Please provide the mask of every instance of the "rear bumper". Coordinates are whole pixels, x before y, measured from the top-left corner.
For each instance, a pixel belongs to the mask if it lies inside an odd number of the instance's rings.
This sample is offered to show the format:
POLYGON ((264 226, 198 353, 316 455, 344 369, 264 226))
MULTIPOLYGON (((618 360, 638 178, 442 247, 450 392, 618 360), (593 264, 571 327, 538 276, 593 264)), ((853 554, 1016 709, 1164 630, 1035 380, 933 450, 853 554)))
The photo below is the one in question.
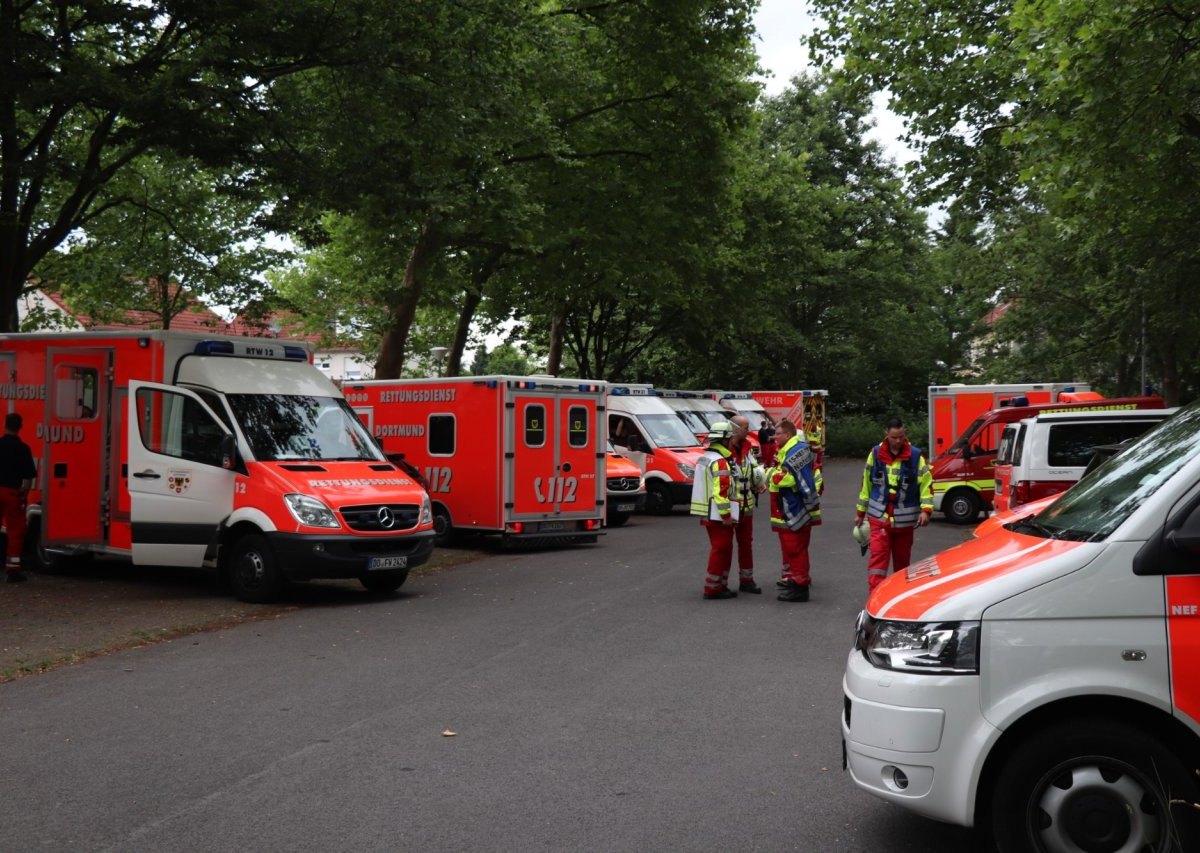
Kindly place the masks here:
POLYGON ((267 535, 283 575, 292 580, 355 578, 368 574, 368 563, 371 558, 399 556, 407 558, 406 568, 399 571, 409 570, 427 562, 433 551, 435 533, 431 530, 398 536, 377 537, 327 536, 274 532, 267 535))

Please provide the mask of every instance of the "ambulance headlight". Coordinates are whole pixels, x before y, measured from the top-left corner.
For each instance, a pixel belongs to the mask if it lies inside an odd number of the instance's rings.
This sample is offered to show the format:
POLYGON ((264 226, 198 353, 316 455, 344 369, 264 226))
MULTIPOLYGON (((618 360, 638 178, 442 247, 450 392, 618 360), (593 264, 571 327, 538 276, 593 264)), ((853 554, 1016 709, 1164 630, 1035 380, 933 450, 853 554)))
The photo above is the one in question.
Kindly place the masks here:
POLYGON ((677 463, 677 467, 681 475, 685 478, 690 480, 694 478, 695 466, 684 463, 677 463))
POLYGON ((433 518, 431 501, 427 493, 422 495, 422 503, 421 507, 419 525, 428 524, 433 524, 433 518))
POLYGON ((322 501, 306 495, 292 493, 285 495, 285 501, 294 518, 302 525, 315 527, 334 528, 339 528, 340 524, 332 511, 322 501))
POLYGON ((978 621, 956 622, 931 622, 925 623, 879 620, 863 614, 856 635, 855 648, 863 652, 867 659, 877 667, 901 671, 937 674, 978 674, 980 625, 978 621))

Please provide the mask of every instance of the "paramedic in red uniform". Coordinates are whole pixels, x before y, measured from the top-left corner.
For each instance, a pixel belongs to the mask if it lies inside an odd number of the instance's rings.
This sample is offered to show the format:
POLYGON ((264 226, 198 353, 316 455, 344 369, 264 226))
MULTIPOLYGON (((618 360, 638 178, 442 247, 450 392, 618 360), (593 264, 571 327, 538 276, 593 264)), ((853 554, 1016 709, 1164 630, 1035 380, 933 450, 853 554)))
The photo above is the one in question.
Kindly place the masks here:
POLYGON ((898 417, 888 421, 884 441, 871 450, 866 460, 857 507, 856 526, 867 516, 871 530, 868 565, 868 586, 871 591, 887 577, 890 560, 893 571, 900 571, 910 565, 914 528, 927 525, 933 510, 932 475, 920 449, 909 443, 903 423, 898 417))
POLYGON ((766 474, 750 452, 749 442, 745 440, 749 430, 748 418, 734 415, 729 422, 718 421, 712 424, 707 439, 709 447, 696 466, 690 514, 699 516, 710 540, 710 551, 703 597, 710 600, 736 597, 737 593, 726 586, 731 569, 734 543, 738 542, 739 592, 761 594, 761 589, 754 580, 752 547, 753 513, 758 494, 766 485, 766 474))
POLYGON ((18 436, 24 421, 18 413, 8 413, 5 418, 5 433, 0 439, 0 515, 3 519, 7 534, 7 541, 5 570, 7 582, 13 583, 25 581, 26 577, 22 570, 21 556, 26 526, 25 511, 26 497, 32 485, 36 472, 30 447, 18 436))

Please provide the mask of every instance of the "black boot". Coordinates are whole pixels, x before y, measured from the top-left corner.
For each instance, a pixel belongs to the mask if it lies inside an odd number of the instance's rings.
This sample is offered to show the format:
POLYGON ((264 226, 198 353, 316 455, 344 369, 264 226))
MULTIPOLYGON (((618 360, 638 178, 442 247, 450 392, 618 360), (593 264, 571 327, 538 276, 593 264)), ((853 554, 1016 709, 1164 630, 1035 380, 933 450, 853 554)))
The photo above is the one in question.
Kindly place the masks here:
POLYGON ((799 585, 791 582, 787 587, 782 590, 777 596, 777 600, 787 602, 805 602, 809 601, 809 589, 807 585, 799 585))

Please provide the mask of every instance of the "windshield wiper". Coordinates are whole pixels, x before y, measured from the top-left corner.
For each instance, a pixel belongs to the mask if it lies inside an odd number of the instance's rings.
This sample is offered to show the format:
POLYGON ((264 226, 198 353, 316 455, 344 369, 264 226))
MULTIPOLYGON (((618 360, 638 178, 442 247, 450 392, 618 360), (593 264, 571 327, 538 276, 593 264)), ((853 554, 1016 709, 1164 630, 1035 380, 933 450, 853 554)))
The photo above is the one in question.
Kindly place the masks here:
POLYGON ((1006 526, 1006 528, 1014 532, 1029 532, 1050 539, 1059 539, 1061 531, 1055 531, 1039 522, 1036 516, 1032 515, 1023 518, 1006 526))

